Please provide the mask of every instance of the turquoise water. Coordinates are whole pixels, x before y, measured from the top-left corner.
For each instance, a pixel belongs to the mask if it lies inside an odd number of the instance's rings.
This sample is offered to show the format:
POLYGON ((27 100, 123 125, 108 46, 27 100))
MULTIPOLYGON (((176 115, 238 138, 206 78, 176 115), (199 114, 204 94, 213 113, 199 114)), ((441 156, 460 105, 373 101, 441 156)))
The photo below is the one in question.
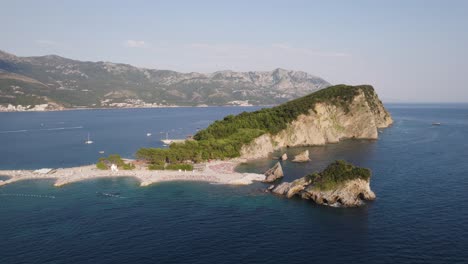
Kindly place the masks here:
MULTIPOLYGON (((371 186, 378 198, 361 208, 344 209, 323 207, 298 199, 289 200, 262 192, 267 185, 259 183, 248 186, 229 186, 200 183, 164 183, 141 188, 133 178, 101 179, 76 183, 55 189, 50 180, 26 181, 0 187, 0 263, 296 263, 313 262, 338 263, 467 263, 468 253, 465 248, 468 243, 468 141, 468 107, 460 105, 389 105, 396 124, 382 132, 378 141, 353 140, 331 145, 309 148, 312 161, 306 164, 283 163, 287 181, 292 180, 312 171, 320 170, 335 159, 344 159, 373 170, 371 186), (114 193, 119 197, 106 197, 103 193, 114 193), (442 122, 442 127, 431 126, 432 122, 442 122)), ((49 113, 16 113, 0 114, 0 131, 29 130, 25 132, 0 133, 0 168, 16 169, 81 165, 93 162, 99 155, 98 150, 115 151, 129 156, 140 146, 158 146, 158 138, 145 137, 149 129, 155 135, 167 128, 182 130, 181 134, 190 133, 227 114, 252 109, 224 108, 185 108, 181 109, 156 109, 77 111, 49 113), (41 127, 54 125, 84 126, 82 129, 58 130, 33 130, 41 127), (82 142, 89 130, 95 142, 88 150, 82 142)), ((264 160, 240 166, 241 171, 263 171, 275 161, 264 160)), ((302 149, 288 149, 291 156, 302 149)))

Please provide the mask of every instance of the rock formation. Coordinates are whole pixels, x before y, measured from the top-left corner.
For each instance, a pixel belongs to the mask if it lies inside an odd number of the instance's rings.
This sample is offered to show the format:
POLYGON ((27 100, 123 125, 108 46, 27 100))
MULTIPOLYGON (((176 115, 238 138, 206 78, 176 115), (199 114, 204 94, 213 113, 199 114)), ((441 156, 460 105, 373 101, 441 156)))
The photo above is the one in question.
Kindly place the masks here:
POLYGON ((301 154, 296 155, 292 161, 293 162, 306 162, 310 161, 309 155, 309 151, 307 150, 304 151, 300 153, 301 154))
POLYGON ((316 101, 308 113, 299 115, 295 120, 288 124, 286 128, 275 134, 266 133, 255 139, 241 148, 241 155, 243 158, 252 159, 264 158, 274 151, 286 147, 321 145, 329 143, 336 143, 344 139, 378 139, 378 129, 387 127, 393 123, 391 116, 386 110, 371 86, 351 87, 345 89, 355 89, 356 92, 350 100, 345 103, 340 104, 333 100, 327 101, 316 101))
POLYGON ((286 159, 287 161, 288 157, 286 153, 285 153, 281 156, 281 160, 285 161, 286 159))
POLYGON ((265 178, 264 182, 269 182, 267 183, 273 182, 278 179, 283 177, 284 175, 280 162, 277 162, 276 164, 265 173, 265 178))
POLYGON ((289 198, 297 195, 304 199, 309 199, 318 204, 336 207, 353 207, 360 206, 364 204, 363 200, 374 200, 376 196, 370 188, 370 174, 369 170, 355 167, 350 164, 340 161, 331 164, 322 173, 310 175, 300 178, 290 183, 284 182, 274 187, 267 188, 272 192, 279 195, 283 195, 289 198))

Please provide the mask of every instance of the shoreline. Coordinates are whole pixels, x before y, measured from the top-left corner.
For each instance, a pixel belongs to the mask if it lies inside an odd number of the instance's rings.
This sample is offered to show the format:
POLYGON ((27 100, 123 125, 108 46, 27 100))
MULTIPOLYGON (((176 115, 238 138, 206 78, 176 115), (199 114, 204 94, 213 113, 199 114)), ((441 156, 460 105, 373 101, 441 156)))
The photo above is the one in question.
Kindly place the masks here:
POLYGON ((243 161, 239 160, 230 160, 228 161, 217 161, 206 163, 200 163, 198 167, 203 167, 199 170, 187 171, 153 170, 149 170, 145 168, 140 168, 132 170, 120 170, 116 172, 97 169, 95 165, 88 165, 76 167, 54 169, 54 173, 44 174, 38 173, 33 170, 0 170, 0 175, 10 178, 6 180, 0 180, 0 186, 2 186, 24 180, 55 179, 54 186, 59 187, 68 184, 81 181, 102 178, 131 177, 135 178, 140 181, 140 186, 147 186, 152 184, 161 182, 182 181, 207 182, 211 183, 237 185, 246 185, 251 184, 255 181, 261 181, 265 179, 265 175, 253 173, 243 173, 235 172, 233 169, 243 161))
POLYGON ((8 111, 0 110, 0 113, 9 113, 30 112, 61 112, 79 110, 77 111, 94 110, 110 110, 133 109, 156 109, 179 108, 200 108, 223 107, 272 107, 276 105, 219 105, 217 106, 213 105, 205 106, 207 105, 201 106, 179 106, 175 105, 173 106, 166 106, 150 107, 146 106, 138 107, 139 106, 131 107, 109 107, 85 108, 87 107, 79 108, 66 108, 60 109, 38 110, 16 110, 8 111))

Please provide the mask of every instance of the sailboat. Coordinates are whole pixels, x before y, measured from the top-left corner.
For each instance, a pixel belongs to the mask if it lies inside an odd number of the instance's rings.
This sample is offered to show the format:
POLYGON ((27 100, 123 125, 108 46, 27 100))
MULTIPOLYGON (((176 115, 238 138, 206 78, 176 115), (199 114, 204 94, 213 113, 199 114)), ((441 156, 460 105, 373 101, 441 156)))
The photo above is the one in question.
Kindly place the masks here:
POLYGON ((168 132, 166 132, 166 139, 162 139, 161 141, 165 144, 163 145, 170 145, 173 141, 174 140, 168 139, 168 132))
POLYGON ((93 144, 93 142, 94 141, 90 140, 90 133, 88 133, 88 137, 86 141, 85 140, 85 144, 93 144))

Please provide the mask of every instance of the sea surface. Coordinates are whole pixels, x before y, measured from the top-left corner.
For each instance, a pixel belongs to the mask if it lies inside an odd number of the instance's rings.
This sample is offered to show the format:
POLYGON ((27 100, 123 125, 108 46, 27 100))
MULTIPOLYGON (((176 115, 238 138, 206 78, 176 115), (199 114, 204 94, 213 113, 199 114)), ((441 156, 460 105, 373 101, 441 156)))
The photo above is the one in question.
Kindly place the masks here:
MULTIPOLYGON (((378 198, 360 208, 329 208, 299 199, 287 199, 262 192, 268 185, 258 183, 248 186, 229 186, 204 183, 172 182, 143 187, 133 178, 99 179, 70 184, 56 189, 50 180, 24 181, 0 187, 0 263, 309 263, 468 263, 468 105, 386 105, 395 120, 394 126, 382 130, 378 141, 352 140, 330 145, 309 148, 312 161, 306 164, 283 163, 286 182, 321 169, 334 160, 341 158, 373 170, 371 186, 378 198), (432 122, 440 122, 442 126, 433 126, 432 122)), ((0 169, 27 169, 67 167, 93 163, 102 154, 118 153, 130 158, 139 147, 161 147, 160 138, 182 138, 229 114, 251 111, 257 108, 213 107, 206 108, 131 109, 24 113, 0 113, 0 169), (94 144, 84 145, 89 134, 94 144)), ((266 159, 239 166, 240 171, 262 172, 276 161, 266 159)), ((287 149, 290 157, 304 148, 287 149)))

